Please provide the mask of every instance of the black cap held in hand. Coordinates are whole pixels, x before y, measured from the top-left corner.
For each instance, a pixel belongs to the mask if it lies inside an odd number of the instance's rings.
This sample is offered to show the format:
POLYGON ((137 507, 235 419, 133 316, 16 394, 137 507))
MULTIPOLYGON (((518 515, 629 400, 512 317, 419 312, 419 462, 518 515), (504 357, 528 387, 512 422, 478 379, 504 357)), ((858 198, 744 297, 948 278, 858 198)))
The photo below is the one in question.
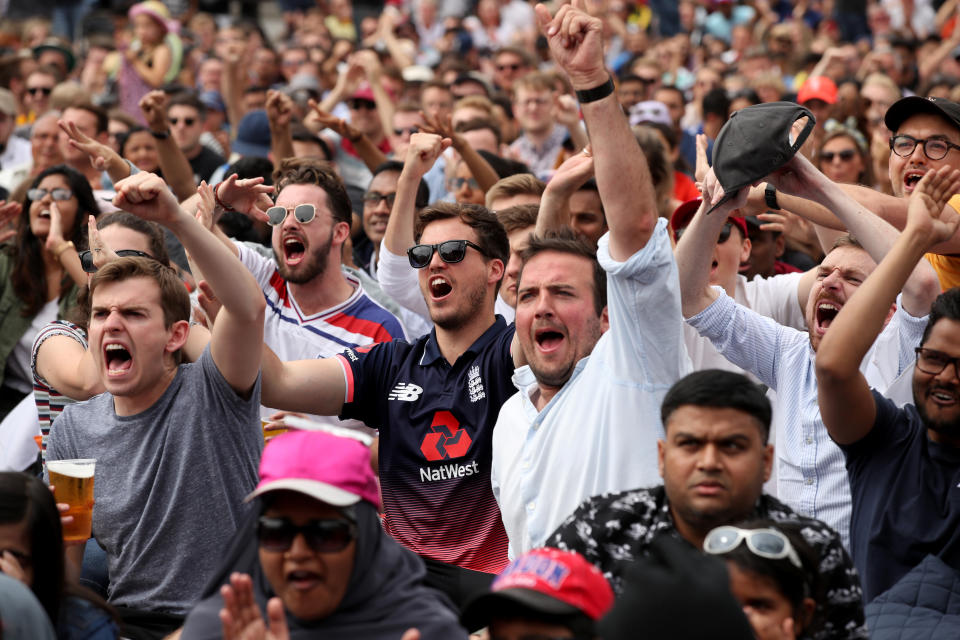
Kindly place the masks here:
POLYGON ((809 110, 793 102, 775 102, 749 106, 733 113, 720 131, 714 143, 712 165, 715 174, 724 190, 724 197, 708 210, 708 214, 721 204, 735 197, 740 189, 751 185, 780 168, 792 159, 814 128, 815 118, 809 110), (809 118, 795 140, 791 140, 791 129, 794 123, 804 117, 809 118))
POLYGON ((719 558, 705 555, 684 541, 667 534, 657 538, 651 543, 650 555, 635 562, 626 572, 624 590, 611 611, 600 623, 600 635, 605 640, 626 640, 641 637, 647 640, 754 640, 754 633, 739 603, 732 594, 725 562, 719 558))

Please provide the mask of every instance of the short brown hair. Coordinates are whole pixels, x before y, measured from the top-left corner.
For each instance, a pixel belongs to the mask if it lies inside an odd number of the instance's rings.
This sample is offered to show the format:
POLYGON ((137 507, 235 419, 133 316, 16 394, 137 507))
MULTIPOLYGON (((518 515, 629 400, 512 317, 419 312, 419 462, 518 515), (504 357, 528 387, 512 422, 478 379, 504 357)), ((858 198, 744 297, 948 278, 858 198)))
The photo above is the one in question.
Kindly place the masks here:
POLYGON ((509 234, 517 230, 527 228, 536 225, 539 208, 539 204, 522 204, 509 207, 501 211, 496 212, 497 217, 503 226, 507 234, 509 234))
POLYGON ((156 282, 160 290, 160 303, 163 310, 165 327, 169 328, 175 323, 181 321, 189 321, 191 313, 190 299, 186 288, 173 269, 151 258, 135 257, 124 257, 111 262, 98 269, 91 279, 89 286, 91 301, 98 286, 105 283, 121 282, 132 278, 143 277, 148 278, 156 282))
POLYGON ((569 227, 563 227, 549 232, 542 235, 532 234, 529 239, 527 248, 521 253, 523 265, 517 279, 519 291, 519 284, 522 280, 523 268, 530 259, 541 252, 552 251, 569 254, 585 258, 591 262, 592 266, 594 285, 594 310, 599 318, 607 303, 607 286, 606 273, 600 265, 595 252, 588 244, 569 227))
POLYGON ((273 177, 275 188, 275 193, 279 194, 287 185, 302 184, 318 186, 325 191, 328 197, 334 223, 344 222, 352 225, 353 216, 349 198, 346 191, 343 181, 328 162, 314 158, 285 158, 274 172, 273 177))
POLYGON ((556 88, 556 78, 553 74, 546 72, 533 71, 517 79, 514 85, 514 91, 522 88, 534 91, 554 91, 556 88))
POLYGON ((484 111, 492 118, 494 114, 494 103, 487 97, 479 95, 470 95, 459 99, 454 103, 453 110, 454 112, 462 108, 472 108, 484 111))
POLYGON ((488 206, 497 199, 511 197, 519 195, 530 195, 541 197, 545 190, 546 184, 538 179, 533 174, 527 173, 519 173, 500 179, 487 191, 485 201, 488 206))
POLYGON ((502 143, 502 133, 499 124, 491 117, 477 117, 466 121, 458 123, 455 128, 456 132, 461 133, 480 130, 490 130, 494 135, 498 146, 502 143))
POLYGON ((509 243, 505 229, 494 213, 481 205, 440 202, 419 211, 415 224, 414 235, 415 242, 419 242, 425 228, 432 222, 453 218, 458 218, 461 222, 474 229, 478 238, 478 244, 487 260, 494 259, 500 260, 506 266, 509 256, 509 243))

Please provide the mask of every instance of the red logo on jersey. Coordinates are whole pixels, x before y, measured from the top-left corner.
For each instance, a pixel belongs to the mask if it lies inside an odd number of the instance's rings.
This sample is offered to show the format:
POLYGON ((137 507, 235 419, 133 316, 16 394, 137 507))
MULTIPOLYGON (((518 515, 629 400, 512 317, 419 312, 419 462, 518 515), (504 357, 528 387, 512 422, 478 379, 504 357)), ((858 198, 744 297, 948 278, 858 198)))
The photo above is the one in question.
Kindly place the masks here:
POLYGON ((466 454, 472 443, 472 439, 453 414, 444 410, 435 413, 429 432, 421 443, 420 449, 427 461, 462 458, 466 454))

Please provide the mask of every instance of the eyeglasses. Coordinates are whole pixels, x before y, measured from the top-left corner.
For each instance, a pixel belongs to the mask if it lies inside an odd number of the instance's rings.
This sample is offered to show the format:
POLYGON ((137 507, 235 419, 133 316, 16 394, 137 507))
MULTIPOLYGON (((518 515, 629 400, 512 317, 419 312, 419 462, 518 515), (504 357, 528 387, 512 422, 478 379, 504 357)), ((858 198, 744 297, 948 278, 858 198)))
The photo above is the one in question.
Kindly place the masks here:
POLYGON ((295 525, 287 519, 263 516, 258 519, 257 532, 260 547, 268 551, 277 552, 284 552, 290 549, 297 535, 302 534, 306 543, 315 553, 336 553, 346 548, 356 538, 356 528, 350 521, 338 519, 323 519, 311 520, 303 525, 295 525))
POLYGON ((20 551, 8 548, 0 549, 0 557, 5 553, 9 553, 14 556, 14 557, 23 569, 29 568, 32 564, 32 557, 20 551))
POLYGON ((655 77, 654 78, 639 76, 633 78, 645 85, 651 85, 656 83, 659 79, 655 77))
POLYGON ((182 121, 186 127, 192 126, 196 123, 196 118, 187 117, 181 118, 175 118, 171 117, 169 119, 172 125, 178 125, 182 121))
POLYGON ((378 206, 381 201, 385 201, 388 207, 392 207, 395 201, 396 196, 396 192, 384 194, 374 191, 364 193, 363 200, 365 206, 375 207, 378 206))
MULTIPOLYGON (((302 224, 306 224, 314 220, 316 215, 316 207, 312 204, 300 204, 293 208, 293 213, 296 220, 302 224)), ((268 224, 272 226, 278 226, 283 223, 290 209, 282 206, 274 206, 267 209, 266 213, 268 217, 268 224)))
POLYGON ((411 135, 419 132, 419 127, 415 126, 409 126, 411 127, 399 128, 394 128, 394 134, 397 136, 401 136, 409 132, 411 135))
POLYGON ((362 110, 360 109, 372 110, 376 109, 376 103, 373 101, 360 98, 355 98, 346 101, 348 108, 354 110, 362 110))
POLYGON ((729 553, 736 549, 742 542, 746 541, 747 547, 753 554, 759 557, 776 560, 787 558, 798 569, 803 571, 803 566, 799 557, 786 536, 781 532, 771 528, 765 528, 749 530, 731 526, 722 526, 714 529, 708 533, 704 541, 703 550, 708 553, 715 555, 721 555, 729 553))
POLYGON ((460 190, 465 184, 472 190, 479 190, 480 188, 479 183, 473 178, 454 177, 449 179, 447 182, 447 190, 450 192, 455 192, 460 190))
POLYGON ((517 100, 516 105, 523 107, 534 107, 545 106, 550 104, 551 100, 547 98, 529 98, 525 100, 517 100))
POLYGON ((421 269, 429 265, 435 250, 442 261, 449 264, 458 263, 464 259, 467 247, 471 247, 485 255, 484 250, 476 244, 467 240, 450 240, 436 244, 419 244, 409 248, 407 252, 409 263, 414 269, 421 269))
POLYGON ((28 190, 27 197, 32 201, 43 200, 49 193, 54 201, 66 201, 73 197, 72 190, 65 188, 55 188, 51 190, 40 188, 35 188, 28 190))
MULTIPOLYGON (((732 231, 732 223, 728 222, 724 224, 717 241, 717 244, 724 244, 729 238, 732 231)), ((678 242, 683 235, 688 227, 685 227, 675 230, 674 235, 678 242)))
MULTIPOLYGON (((86 273, 96 273, 98 269, 93 260, 93 252, 89 250, 84 250, 79 255, 82 268, 86 273)), ((154 257, 147 253, 137 250, 126 249, 114 251, 118 257, 142 257, 156 260, 154 257)))
POLYGON ((46 95, 51 95, 53 88, 51 87, 33 87, 31 88, 27 88, 25 92, 35 95, 41 94, 46 95))
POLYGON ((940 351, 932 349, 917 347, 915 350, 917 357, 916 366, 921 371, 932 375, 936 375, 942 372, 948 365, 953 364, 957 375, 960 376, 960 358, 951 356, 940 351))
POLYGON ((847 162, 853 159, 857 152, 852 149, 847 149, 837 152, 824 151, 820 153, 820 160, 827 163, 832 163, 837 156, 842 162, 847 162))
POLYGON ((890 138, 890 148, 896 155, 906 158, 911 156, 918 144, 922 144, 925 155, 931 160, 939 160, 945 157, 950 149, 960 149, 960 145, 958 145, 941 138, 929 138, 924 140, 920 140, 905 134, 899 134, 890 138))
POLYGON ((499 72, 503 72, 509 70, 514 72, 526 67, 525 65, 519 64, 499 64, 495 66, 499 72))

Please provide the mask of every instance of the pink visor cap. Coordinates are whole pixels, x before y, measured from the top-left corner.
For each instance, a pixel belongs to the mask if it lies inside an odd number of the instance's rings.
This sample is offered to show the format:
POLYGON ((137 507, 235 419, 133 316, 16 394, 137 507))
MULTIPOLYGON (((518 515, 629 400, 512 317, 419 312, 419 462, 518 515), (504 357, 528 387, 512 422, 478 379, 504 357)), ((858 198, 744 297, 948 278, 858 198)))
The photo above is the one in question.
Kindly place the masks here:
POLYGON ((378 481, 371 467, 369 447, 355 440, 319 431, 294 430, 273 438, 264 449, 259 469, 260 481, 255 490, 245 498, 245 502, 269 492, 284 490, 298 492, 325 503, 339 507, 353 505, 364 499, 379 509, 380 503, 378 481))

